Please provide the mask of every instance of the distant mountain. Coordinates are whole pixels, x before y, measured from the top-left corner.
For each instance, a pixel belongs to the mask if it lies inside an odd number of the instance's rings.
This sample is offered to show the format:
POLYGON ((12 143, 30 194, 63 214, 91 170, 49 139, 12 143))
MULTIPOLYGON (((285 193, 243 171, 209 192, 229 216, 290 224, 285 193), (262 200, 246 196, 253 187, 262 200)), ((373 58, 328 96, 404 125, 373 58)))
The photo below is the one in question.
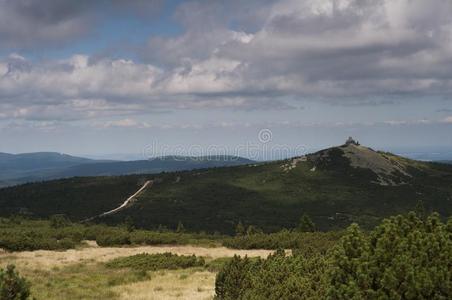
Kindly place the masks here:
POLYGON ((36 153, 14 154, 0 153, 0 185, 4 185, 30 181, 43 180, 65 168, 66 168, 81 164, 86 164, 99 161, 52 152, 38 152, 36 153))
MULTIPOLYGON (((357 144, 346 144, 303 156, 280 161, 219 168, 211 168, 150 175, 136 175, 117 177, 82 177, 24 185, 0 190, 0 215, 5 216, 22 212, 39 217, 45 217, 58 213, 64 213, 74 220, 81 220, 115 208, 125 200, 126 196, 138 190, 146 180, 153 180, 153 185, 145 190, 132 205, 117 213, 99 220, 111 224, 123 223, 126 218, 133 220, 135 226, 145 228, 156 228, 160 225, 175 228, 180 220, 188 230, 232 233, 236 224, 240 221, 246 225, 254 225, 268 231, 295 227, 304 213, 308 214, 320 230, 342 228, 355 221, 367 229, 378 223, 385 217, 410 211, 419 207, 418 203, 422 202, 426 212, 437 211, 443 218, 452 215, 452 165, 411 160, 390 153, 377 151, 357 144)), ((154 161, 154 167, 161 169, 164 164, 177 165, 173 156, 168 162, 163 159, 154 161)), ((188 165, 193 167, 194 162, 188 161, 188 165)))
POLYGON ((39 153, 15 154, 0 153, 0 186, 6 186, 29 182, 41 181, 78 176, 106 176, 136 174, 151 174, 155 173, 216 167, 239 165, 254 162, 245 158, 230 156, 189 157, 177 156, 171 156, 161 157, 149 160, 129 161, 118 161, 96 160, 72 156, 64 154, 48 152, 41 152, 39 153))
POLYGON ((94 163, 78 165, 70 167, 55 175, 56 177, 61 178, 79 176, 109 176, 135 174, 153 174, 163 172, 168 172, 206 168, 241 165, 255 163, 251 160, 234 156, 214 156, 196 157, 174 156, 166 156, 148 160, 128 161, 104 163, 94 163))

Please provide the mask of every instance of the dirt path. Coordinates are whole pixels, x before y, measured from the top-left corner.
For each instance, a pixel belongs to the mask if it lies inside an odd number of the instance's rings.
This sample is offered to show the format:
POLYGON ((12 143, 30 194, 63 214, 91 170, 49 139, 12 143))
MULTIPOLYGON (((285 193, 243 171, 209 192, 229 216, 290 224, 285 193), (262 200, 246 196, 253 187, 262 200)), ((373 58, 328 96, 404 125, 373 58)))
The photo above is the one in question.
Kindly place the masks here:
POLYGON ((120 206, 116 208, 98 215, 84 220, 81 222, 88 222, 94 220, 94 219, 102 217, 116 213, 125 208, 133 202, 137 196, 139 196, 147 187, 151 187, 153 183, 152 179, 145 182, 145 183, 140 189, 124 201, 120 206))

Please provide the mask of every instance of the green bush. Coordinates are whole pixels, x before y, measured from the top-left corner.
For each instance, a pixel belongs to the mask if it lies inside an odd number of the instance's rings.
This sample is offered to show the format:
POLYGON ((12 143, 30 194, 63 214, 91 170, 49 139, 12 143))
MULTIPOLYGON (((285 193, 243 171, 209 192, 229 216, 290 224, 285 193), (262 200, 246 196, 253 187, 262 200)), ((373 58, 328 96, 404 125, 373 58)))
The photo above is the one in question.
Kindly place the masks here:
POLYGON ((57 215, 53 215, 49 218, 50 224, 50 226, 54 228, 62 228, 71 225, 71 223, 69 219, 63 214, 55 214, 57 215))
POLYGON ((326 284, 327 280, 325 274, 327 268, 327 264, 325 258, 319 255, 313 257, 307 258, 303 256, 291 256, 287 257, 283 251, 279 251, 274 254, 269 256, 266 260, 256 260, 252 261, 247 258, 242 259, 238 257, 234 257, 217 275, 215 288, 216 298, 225 300, 248 299, 267 299, 271 300, 288 299, 324 299, 327 291, 326 284))
POLYGON ((357 225, 352 225, 333 253, 333 267, 331 271, 329 298, 334 299, 452 299, 452 220, 450 219, 447 225, 442 223, 437 214, 433 214, 424 221, 418 218, 415 213, 410 213, 407 217, 399 216, 387 219, 371 233, 370 237, 366 237, 361 231, 357 225))
MULTIPOLYGON (((452 218, 444 225, 436 213, 424 220, 417 217, 415 213, 411 213, 406 216, 398 216, 387 219, 370 233, 365 233, 355 224, 351 225, 336 246, 324 252, 306 251, 308 247, 298 247, 289 258, 280 251, 264 260, 253 261, 236 257, 224 266, 217 276, 216 283, 216 296, 220 299, 327 299, 335 300, 362 299, 452 299, 452 218)), ((291 235, 286 231, 280 240, 292 243, 291 235)), ((315 235, 319 233, 311 233, 306 236, 315 235)))
POLYGON ((14 265, 8 265, 6 270, 0 269, 0 299, 5 300, 24 300, 29 299, 30 295, 30 284, 22 277, 15 271, 14 265))
POLYGON ((128 245, 131 243, 130 240, 130 233, 125 230, 124 231, 116 230, 107 230, 102 233, 101 233, 96 236, 96 241, 99 246, 107 247, 108 246, 128 245))
POLYGON ((170 253, 156 254, 151 254, 144 253, 126 257, 122 257, 114 259, 106 263, 106 266, 112 268, 131 268, 137 270, 148 270, 171 269, 183 269, 193 267, 200 267, 205 265, 205 262, 203 258, 198 258, 195 256, 181 256, 174 254, 170 253))
POLYGON ((258 234, 237 236, 235 237, 226 239, 223 241, 223 245, 230 248, 241 249, 276 249, 280 248, 289 249, 299 249, 299 251, 309 251, 310 249, 314 249, 314 251, 323 253, 334 245, 339 240, 343 233, 341 232, 301 232, 295 231, 283 230, 277 233, 265 234, 262 233, 258 234))

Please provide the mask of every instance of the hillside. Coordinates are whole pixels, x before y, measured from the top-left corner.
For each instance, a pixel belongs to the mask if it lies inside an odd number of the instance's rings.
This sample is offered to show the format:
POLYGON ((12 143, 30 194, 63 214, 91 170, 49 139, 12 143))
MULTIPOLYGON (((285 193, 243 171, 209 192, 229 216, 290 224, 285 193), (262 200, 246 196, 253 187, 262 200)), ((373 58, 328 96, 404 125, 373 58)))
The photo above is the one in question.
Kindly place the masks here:
MULTIPOLYGON (((144 176, 126 177, 112 185, 107 177, 99 181, 96 188, 97 192, 113 187, 123 190, 137 190, 137 180, 152 179, 154 184, 143 192, 134 204, 116 214, 97 221, 111 223, 121 223, 129 216, 137 227, 155 228, 161 225, 175 228, 180 220, 189 230, 231 233, 239 220, 246 225, 255 225, 268 231, 295 227, 302 214, 308 213, 321 230, 342 228, 352 222, 358 222, 365 227, 372 227, 383 217, 413 210, 419 200, 423 200, 426 211, 437 211, 443 216, 452 215, 452 165, 414 161, 388 153, 375 151, 362 146, 352 144, 327 149, 302 157, 270 163, 206 169, 144 176)), ((70 179, 42 184, 33 184, 0 190, 0 210, 2 215, 12 213, 20 207, 26 207, 33 215, 44 216, 63 211, 75 220, 95 215, 99 210, 80 208, 78 202, 98 201, 113 210, 125 198, 120 195, 93 197, 88 190, 81 192, 82 184, 75 186, 70 179), (31 203, 40 207, 28 208, 31 203), (53 203, 59 203, 61 209, 55 207, 53 203), (38 205, 40 201, 45 201, 45 205, 38 205)), ((77 180, 86 184, 95 179, 81 178, 77 180)))

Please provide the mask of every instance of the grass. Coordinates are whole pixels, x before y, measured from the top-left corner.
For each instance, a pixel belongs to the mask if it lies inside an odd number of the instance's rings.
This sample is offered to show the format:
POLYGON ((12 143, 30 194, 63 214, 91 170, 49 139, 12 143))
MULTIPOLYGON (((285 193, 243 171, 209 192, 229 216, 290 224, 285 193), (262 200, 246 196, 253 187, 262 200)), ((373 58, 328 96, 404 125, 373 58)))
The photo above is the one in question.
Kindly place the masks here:
POLYGON ((214 286, 215 274, 234 254, 243 256, 256 257, 266 257, 273 251, 265 250, 237 250, 220 247, 216 248, 195 246, 176 246, 178 245, 127 247, 116 248, 108 247, 95 247, 91 245, 64 251, 54 251, 44 250, 8 253, 6 252, 0 253, 0 268, 10 264, 15 264, 20 274, 32 282, 32 295, 38 299, 148 299, 212 299, 214 286), (169 252, 190 258, 193 254, 206 260, 205 266, 191 267, 186 269, 146 271, 141 268, 135 269, 130 265, 124 268, 108 268, 105 263, 116 258, 133 256, 144 252, 153 254, 161 253, 155 257, 163 257, 165 252, 169 252))
POLYGON ((60 268, 54 268, 51 270, 45 270, 35 269, 29 270, 25 268, 20 269, 21 273, 32 283, 32 295, 38 299, 117 299, 120 294, 111 288, 118 286, 130 284, 136 282, 149 280, 152 275, 138 271, 131 272, 130 270, 114 270, 107 268, 101 264, 76 264, 60 268))

